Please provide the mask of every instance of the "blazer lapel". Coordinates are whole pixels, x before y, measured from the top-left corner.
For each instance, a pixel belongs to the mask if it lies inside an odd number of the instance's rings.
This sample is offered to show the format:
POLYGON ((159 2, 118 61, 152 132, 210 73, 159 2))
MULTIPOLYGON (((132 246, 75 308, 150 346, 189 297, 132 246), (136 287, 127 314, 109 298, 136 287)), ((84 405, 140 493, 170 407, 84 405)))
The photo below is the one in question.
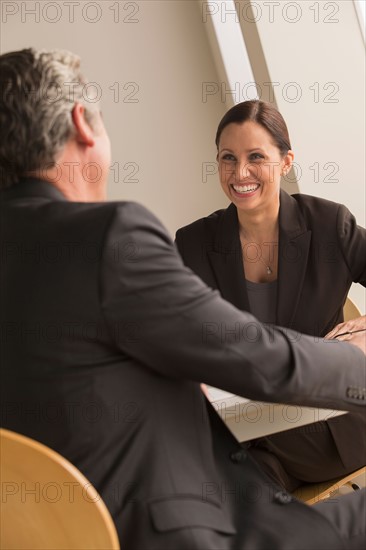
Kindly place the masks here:
POLYGON ((280 199, 279 228, 279 251, 278 274, 276 324, 283 326, 290 327, 294 319, 302 290, 306 271, 311 239, 311 231, 306 226, 296 200, 281 190, 280 199))
POLYGON ((221 293, 222 297, 237 307, 242 310, 249 311, 249 302, 245 282, 245 277, 244 273, 236 207, 231 204, 223 213, 216 228, 213 250, 208 252, 209 259, 217 282, 217 286, 221 293))
MULTIPOLYGON (((279 252, 277 298, 276 324, 283 326, 290 327, 295 316, 304 282, 311 240, 311 231, 307 229, 296 200, 281 190, 280 199, 279 228, 279 252)), ((208 252, 209 259, 219 289, 223 298, 242 310, 250 312, 248 296, 246 289, 236 207, 231 203, 221 217, 215 231, 213 250, 208 252)))

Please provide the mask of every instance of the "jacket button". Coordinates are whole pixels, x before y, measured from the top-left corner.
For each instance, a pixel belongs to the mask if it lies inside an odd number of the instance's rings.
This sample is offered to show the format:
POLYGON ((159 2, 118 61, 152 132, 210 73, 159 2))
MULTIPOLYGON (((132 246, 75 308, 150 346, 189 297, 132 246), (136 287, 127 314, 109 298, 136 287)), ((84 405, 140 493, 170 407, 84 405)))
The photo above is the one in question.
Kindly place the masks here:
POLYGON ((280 504, 286 504, 290 503, 293 499, 291 495, 284 491, 279 491, 274 494, 274 500, 280 504))
POLYGON ((244 462, 246 457, 246 454, 244 450, 240 450, 242 451, 235 451, 230 454, 230 459, 232 462, 237 464, 240 463, 244 462))

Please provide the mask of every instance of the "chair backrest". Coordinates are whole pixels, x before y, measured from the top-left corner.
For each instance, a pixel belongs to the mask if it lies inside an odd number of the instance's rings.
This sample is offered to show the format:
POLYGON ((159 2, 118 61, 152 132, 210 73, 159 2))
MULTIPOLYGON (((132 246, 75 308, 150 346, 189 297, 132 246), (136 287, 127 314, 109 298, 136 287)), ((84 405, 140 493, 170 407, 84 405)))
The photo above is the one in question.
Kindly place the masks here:
POLYGON ((1 526, 0 545, 1 550, 41 550, 119 550, 119 541, 113 521, 103 501, 95 489, 77 468, 59 454, 42 444, 27 437, 4 429, 0 429, 1 526))
MULTIPOLYGON (((362 487, 365 487, 366 477, 366 466, 347 475, 324 482, 304 485, 300 487, 293 492, 293 495, 300 500, 310 505, 315 504, 330 497, 332 493, 335 493, 345 485, 350 485, 352 488, 356 480, 362 483, 362 487)), ((357 483, 356 486, 358 488, 357 483)))
POLYGON ((347 298, 343 308, 344 320, 344 321, 348 321, 357 317, 361 316, 361 313, 357 306, 354 303, 348 296, 347 298))

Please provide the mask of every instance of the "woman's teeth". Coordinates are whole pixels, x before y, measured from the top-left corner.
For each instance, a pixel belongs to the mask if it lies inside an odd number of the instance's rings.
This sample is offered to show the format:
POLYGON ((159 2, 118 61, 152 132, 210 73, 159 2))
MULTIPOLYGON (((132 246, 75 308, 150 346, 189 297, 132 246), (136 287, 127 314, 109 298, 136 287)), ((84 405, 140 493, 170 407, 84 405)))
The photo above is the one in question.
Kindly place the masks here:
POLYGON ((238 193, 244 194, 245 193, 255 191, 260 186, 257 184, 251 184, 249 185, 242 185, 244 186, 233 185, 234 190, 238 193))

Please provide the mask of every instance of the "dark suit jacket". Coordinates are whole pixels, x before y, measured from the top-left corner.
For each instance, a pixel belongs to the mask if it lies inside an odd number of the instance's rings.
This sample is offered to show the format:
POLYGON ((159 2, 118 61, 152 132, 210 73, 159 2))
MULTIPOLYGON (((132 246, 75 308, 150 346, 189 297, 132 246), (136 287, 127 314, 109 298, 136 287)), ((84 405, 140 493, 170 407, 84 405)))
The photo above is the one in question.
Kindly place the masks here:
POLYGON ((341 540, 328 521, 314 510, 292 499, 266 478, 203 399, 198 382, 203 382, 256 399, 335 407, 355 411, 365 410, 364 356, 358 349, 343 343, 315 343, 306 336, 298 342, 278 329, 271 334, 263 327, 256 343, 224 336, 223 327, 254 322, 254 318, 233 308, 184 266, 163 226, 144 208, 132 203, 70 203, 50 184, 28 179, 1 194, 1 301, 2 355, 1 359, 2 425, 44 442, 71 460, 97 487, 114 517, 122 546, 125 550, 214 548, 291 549, 343 548, 341 540))
MULTIPOLYGON (((357 225, 354 217, 345 206, 326 200, 301 194, 290 196, 282 190, 280 195, 278 267, 276 324, 303 333, 316 336, 324 336, 337 324, 343 321, 343 306, 352 282, 357 282, 366 287, 366 231, 357 225)), ((250 311, 244 273, 236 207, 232 204, 225 210, 220 210, 177 231, 176 243, 185 264, 201 277, 211 288, 218 289, 224 298, 240 309, 250 311)), ((327 422, 330 428, 341 458, 347 469, 359 464, 359 457, 355 457, 355 452, 366 454, 364 418, 350 416, 336 417, 327 422)))

